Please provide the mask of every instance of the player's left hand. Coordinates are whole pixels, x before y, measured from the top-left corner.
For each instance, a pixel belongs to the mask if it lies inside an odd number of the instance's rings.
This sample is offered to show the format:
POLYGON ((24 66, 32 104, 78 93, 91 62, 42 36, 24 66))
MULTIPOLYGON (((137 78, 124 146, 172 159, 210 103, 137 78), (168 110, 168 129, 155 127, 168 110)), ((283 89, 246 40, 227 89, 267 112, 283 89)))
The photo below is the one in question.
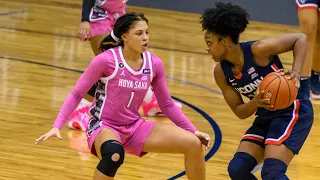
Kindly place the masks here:
POLYGON ((91 32, 91 26, 89 22, 85 21, 83 21, 82 23, 81 21, 78 32, 78 36, 81 41, 86 41, 90 39, 87 37, 93 36, 91 32))
POLYGON ((204 145, 206 148, 207 150, 210 146, 210 136, 207 134, 199 131, 195 131, 194 133, 200 140, 203 146, 204 145))
POLYGON ((287 79, 292 79, 295 81, 295 85, 298 89, 300 86, 300 77, 299 73, 296 72, 291 70, 280 69, 279 71, 278 69, 278 72, 285 76, 287 76, 287 79))

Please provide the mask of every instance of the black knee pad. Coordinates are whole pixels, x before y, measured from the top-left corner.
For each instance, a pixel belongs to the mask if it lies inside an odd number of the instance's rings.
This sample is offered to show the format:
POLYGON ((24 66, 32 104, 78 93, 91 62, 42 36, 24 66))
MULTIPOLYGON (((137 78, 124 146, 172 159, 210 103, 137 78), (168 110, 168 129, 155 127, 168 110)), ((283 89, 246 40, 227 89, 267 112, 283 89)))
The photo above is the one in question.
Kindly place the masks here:
POLYGON ((230 162, 228 166, 228 171, 229 175, 232 180, 257 180, 257 178, 252 174, 251 173, 252 169, 257 165, 257 162, 255 158, 249 154, 244 152, 237 152, 234 156, 232 160, 230 162))
POLYGON ((281 180, 288 180, 290 179, 286 176, 287 166, 283 161, 276 159, 272 158, 269 158, 265 159, 263 167, 261 172, 261 176, 263 180, 274 180, 272 179, 281 180))
POLYGON ((119 141, 113 140, 107 140, 109 141, 105 141, 101 146, 101 154, 102 158, 99 163, 97 167, 97 168, 99 171, 107 176, 112 177, 114 177, 118 169, 123 163, 125 154, 124 149, 119 141), (115 158, 118 160, 113 160, 115 158), (121 156, 120 157, 120 158, 117 157, 121 156), (113 156, 114 154, 114 158, 113 156))

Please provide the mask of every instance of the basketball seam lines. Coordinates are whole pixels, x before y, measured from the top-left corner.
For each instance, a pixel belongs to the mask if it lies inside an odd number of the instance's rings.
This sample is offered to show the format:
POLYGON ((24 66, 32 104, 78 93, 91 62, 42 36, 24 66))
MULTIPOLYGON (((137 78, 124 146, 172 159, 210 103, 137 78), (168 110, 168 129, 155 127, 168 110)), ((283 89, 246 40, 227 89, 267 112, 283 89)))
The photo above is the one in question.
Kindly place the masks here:
MULTIPOLYGON (((277 97, 278 96, 281 83, 281 79, 279 75, 278 77, 280 81, 278 87, 277 93, 275 98, 274 103, 276 103, 277 97)), ((274 105, 275 107, 275 104, 274 105)))
POLYGON ((289 104, 291 100, 291 93, 290 89, 291 91, 290 86, 287 79, 285 79, 288 86, 289 92, 289 100, 287 104, 287 106, 291 105, 289 104))
MULTIPOLYGON (((273 81, 277 78, 279 77, 275 75, 272 76, 276 76, 273 80, 268 83, 264 89, 268 89, 267 88, 271 83, 273 81)), ((265 78, 266 78, 266 77, 265 76, 265 78)))
MULTIPOLYGON (((279 78, 279 76, 275 76, 277 77, 275 78, 269 82, 265 88, 266 90, 267 88, 272 82, 278 78, 279 78)), ((273 102, 276 102, 276 98, 275 101, 273 102)), ((281 83, 281 80, 280 81, 281 83)), ((271 101, 270 102, 271 104, 271 101)))

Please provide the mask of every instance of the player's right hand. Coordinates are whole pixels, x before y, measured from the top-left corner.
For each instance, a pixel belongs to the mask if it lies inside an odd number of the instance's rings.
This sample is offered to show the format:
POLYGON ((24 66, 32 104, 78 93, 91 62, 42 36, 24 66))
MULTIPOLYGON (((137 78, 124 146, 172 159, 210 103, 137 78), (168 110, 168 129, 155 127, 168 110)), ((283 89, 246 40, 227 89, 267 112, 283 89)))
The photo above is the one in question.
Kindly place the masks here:
POLYGON ((277 72, 281 73, 282 75, 286 75, 288 80, 293 79, 295 83, 295 85, 298 89, 299 87, 300 89, 300 77, 299 73, 296 72, 292 70, 279 69, 277 72))
POLYGON ((80 40, 84 41, 88 40, 91 35, 92 37, 91 30, 91 26, 89 22, 85 21, 84 21, 80 23, 80 26, 78 32, 78 36, 80 40))
POLYGON ((258 93, 253 99, 256 103, 258 107, 263 108, 264 108, 270 111, 274 111, 275 109, 274 110, 274 105, 271 105, 270 102, 270 98, 264 99, 263 98, 265 92, 263 90, 261 91, 257 90, 257 94, 258 93))
POLYGON ((200 140, 203 146, 204 145, 206 149, 206 150, 210 147, 211 143, 210 140, 210 136, 207 134, 199 131, 195 131, 194 133, 200 140))
POLYGON ((52 128, 50 131, 45 134, 41 136, 37 139, 36 138, 36 143, 34 144, 37 144, 41 142, 42 141, 44 141, 49 138, 55 135, 57 137, 60 139, 62 139, 61 135, 60 134, 60 129, 56 128, 52 128))

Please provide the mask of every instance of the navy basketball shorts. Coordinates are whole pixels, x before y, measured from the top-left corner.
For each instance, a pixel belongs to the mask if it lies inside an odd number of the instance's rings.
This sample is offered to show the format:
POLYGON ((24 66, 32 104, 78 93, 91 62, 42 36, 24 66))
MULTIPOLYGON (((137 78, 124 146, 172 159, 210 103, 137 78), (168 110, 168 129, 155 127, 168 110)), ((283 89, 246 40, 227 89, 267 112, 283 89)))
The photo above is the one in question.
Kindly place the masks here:
POLYGON ((265 147, 265 145, 279 145, 283 144, 287 146, 294 154, 298 154, 300 150, 308 136, 312 126, 314 120, 314 116, 312 104, 309 99, 301 99, 299 100, 295 100, 293 104, 289 107, 285 109, 272 112, 270 111, 266 114, 258 115, 250 128, 246 132, 241 141, 248 141, 260 145, 261 147, 265 147))
POLYGON ((318 9, 316 10, 320 11, 320 0, 296 0, 296 6, 298 10, 311 8, 312 9, 318 9))

